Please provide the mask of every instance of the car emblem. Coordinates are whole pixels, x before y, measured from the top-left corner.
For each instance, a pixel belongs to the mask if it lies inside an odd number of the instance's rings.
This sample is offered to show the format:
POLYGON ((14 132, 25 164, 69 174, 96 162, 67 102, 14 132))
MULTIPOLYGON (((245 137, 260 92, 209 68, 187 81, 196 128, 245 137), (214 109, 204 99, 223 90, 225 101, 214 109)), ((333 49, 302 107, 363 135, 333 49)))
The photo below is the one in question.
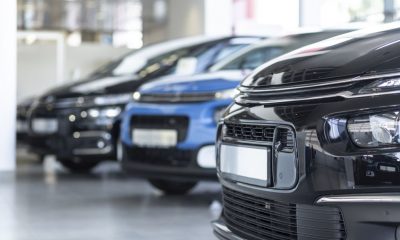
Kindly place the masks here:
POLYGON ((271 209, 271 204, 267 202, 266 202, 264 206, 266 210, 267 209, 271 209))

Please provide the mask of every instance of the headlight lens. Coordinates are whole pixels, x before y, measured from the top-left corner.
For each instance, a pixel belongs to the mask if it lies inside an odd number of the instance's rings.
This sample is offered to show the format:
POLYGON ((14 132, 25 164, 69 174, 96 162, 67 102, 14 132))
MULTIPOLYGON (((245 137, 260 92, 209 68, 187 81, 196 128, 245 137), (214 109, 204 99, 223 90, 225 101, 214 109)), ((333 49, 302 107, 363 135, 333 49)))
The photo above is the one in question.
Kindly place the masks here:
POLYGON ((360 95, 361 94, 365 94, 376 93, 392 91, 400 89, 400 79, 398 78, 391 78, 387 79, 383 79, 376 81, 373 82, 365 86, 359 90, 360 95))
MULTIPOLYGON (((113 108, 97 109, 90 109, 87 111, 88 115, 92 118, 97 118, 101 117, 110 118, 114 118, 118 116, 121 112, 121 108, 119 107, 111 107, 113 108)), ((82 113, 81 114, 82 116, 82 113)))
POLYGON ((221 91, 215 93, 215 98, 218 99, 232 99, 236 97, 240 92, 239 90, 235 89, 231 89, 227 90, 221 91))
POLYGON ((101 96, 97 97, 94 99, 94 103, 97 105, 115 105, 127 103, 132 99, 132 95, 130 94, 118 94, 120 95, 115 95, 101 96))
POLYGON ((134 95, 132 96, 134 101, 139 101, 141 97, 141 93, 140 92, 136 92, 132 94, 134 95))
POLYGON ((394 112, 389 112, 362 116, 349 119, 347 127, 351 137, 355 144, 361 147, 376 147, 392 145, 396 145, 400 143, 399 134, 400 134, 399 123, 400 112, 396 111, 392 111, 394 112))

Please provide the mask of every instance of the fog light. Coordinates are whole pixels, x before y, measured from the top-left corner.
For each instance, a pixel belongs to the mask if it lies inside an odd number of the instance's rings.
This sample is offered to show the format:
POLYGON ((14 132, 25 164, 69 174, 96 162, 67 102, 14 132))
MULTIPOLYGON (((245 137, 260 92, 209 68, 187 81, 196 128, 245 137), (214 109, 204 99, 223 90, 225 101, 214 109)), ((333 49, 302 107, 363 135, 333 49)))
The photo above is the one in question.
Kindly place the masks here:
POLYGON ((97 147, 100 148, 100 149, 105 147, 105 142, 101 140, 97 142, 97 147))
POLYGON ((70 122, 75 122, 76 118, 75 115, 71 114, 71 116, 70 114, 68 118, 70 122))
POLYGON ((200 167, 205 168, 216 168, 216 157, 215 146, 213 145, 208 145, 210 146, 205 146, 200 149, 197 156, 197 163, 200 167))
POLYGON ((349 119, 347 127, 351 137, 355 144, 361 147, 377 147, 385 145, 394 145, 399 144, 399 112, 397 111, 395 112, 389 112, 377 114, 369 115, 362 116, 349 119))

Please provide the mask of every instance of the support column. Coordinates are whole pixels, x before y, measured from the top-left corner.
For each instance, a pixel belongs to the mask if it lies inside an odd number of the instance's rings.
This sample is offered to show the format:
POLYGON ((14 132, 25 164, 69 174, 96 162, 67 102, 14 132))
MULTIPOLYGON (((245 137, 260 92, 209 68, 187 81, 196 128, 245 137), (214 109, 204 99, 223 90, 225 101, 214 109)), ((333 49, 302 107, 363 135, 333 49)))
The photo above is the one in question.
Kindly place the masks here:
POLYGON ((0 9, 0 27, 1 31, 0 38, 0 50, 1 54, 0 59, 0 75, 2 79, 1 82, 2 86, 0 88, 0 124, 1 128, 0 133, 0 171, 13 171, 15 168, 15 163, 16 159, 15 155, 16 115, 16 42, 17 38, 16 31, 17 24, 16 21, 17 19, 16 0, 10 0, 6 1, 2 1, 2 5, 0 9))
POLYGON ((395 4, 395 0, 384 0, 384 15, 385 17, 384 21, 387 22, 391 22, 395 20, 396 10, 395 4))
POLYGON ((147 0, 143 2, 143 18, 144 40, 145 45, 150 43, 159 42, 171 39, 194 36, 203 35, 213 36, 228 35, 232 34, 232 29, 234 22, 234 13, 233 4, 234 0, 147 0), (164 19, 157 14, 158 8, 162 8, 164 2, 167 13, 164 19))
POLYGON ((299 0, 299 26, 302 27, 320 27, 321 25, 321 17, 320 12, 321 6, 324 1, 325 0, 299 0))

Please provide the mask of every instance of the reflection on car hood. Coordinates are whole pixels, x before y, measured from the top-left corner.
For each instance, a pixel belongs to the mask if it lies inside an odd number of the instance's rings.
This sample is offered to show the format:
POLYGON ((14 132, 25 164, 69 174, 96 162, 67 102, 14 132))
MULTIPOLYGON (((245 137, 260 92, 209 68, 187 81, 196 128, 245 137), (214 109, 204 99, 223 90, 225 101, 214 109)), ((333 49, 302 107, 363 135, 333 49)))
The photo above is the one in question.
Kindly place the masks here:
POLYGON ((140 79, 133 75, 128 76, 111 76, 99 78, 94 78, 81 81, 70 84, 66 84, 59 87, 53 89, 44 94, 41 98, 54 98, 54 99, 75 97, 84 96, 91 96, 107 94, 116 94, 130 92, 134 92, 141 83, 140 79))
POLYGON ((257 68, 252 74, 242 82, 242 86, 247 87, 269 87, 273 86, 301 84, 313 82, 325 82, 339 78, 346 78, 392 71, 400 69, 399 61, 400 45, 400 24, 396 23, 370 30, 362 30, 346 34, 317 43, 304 47, 270 61, 257 68))
POLYGON ((215 92, 217 91, 235 88, 244 77, 249 73, 248 71, 234 70, 230 70, 228 71, 211 72, 209 73, 201 74, 190 76, 172 76, 164 77, 150 83, 144 85, 138 90, 143 94, 168 94, 172 93, 176 94, 183 93, 188 93, 215 92))

